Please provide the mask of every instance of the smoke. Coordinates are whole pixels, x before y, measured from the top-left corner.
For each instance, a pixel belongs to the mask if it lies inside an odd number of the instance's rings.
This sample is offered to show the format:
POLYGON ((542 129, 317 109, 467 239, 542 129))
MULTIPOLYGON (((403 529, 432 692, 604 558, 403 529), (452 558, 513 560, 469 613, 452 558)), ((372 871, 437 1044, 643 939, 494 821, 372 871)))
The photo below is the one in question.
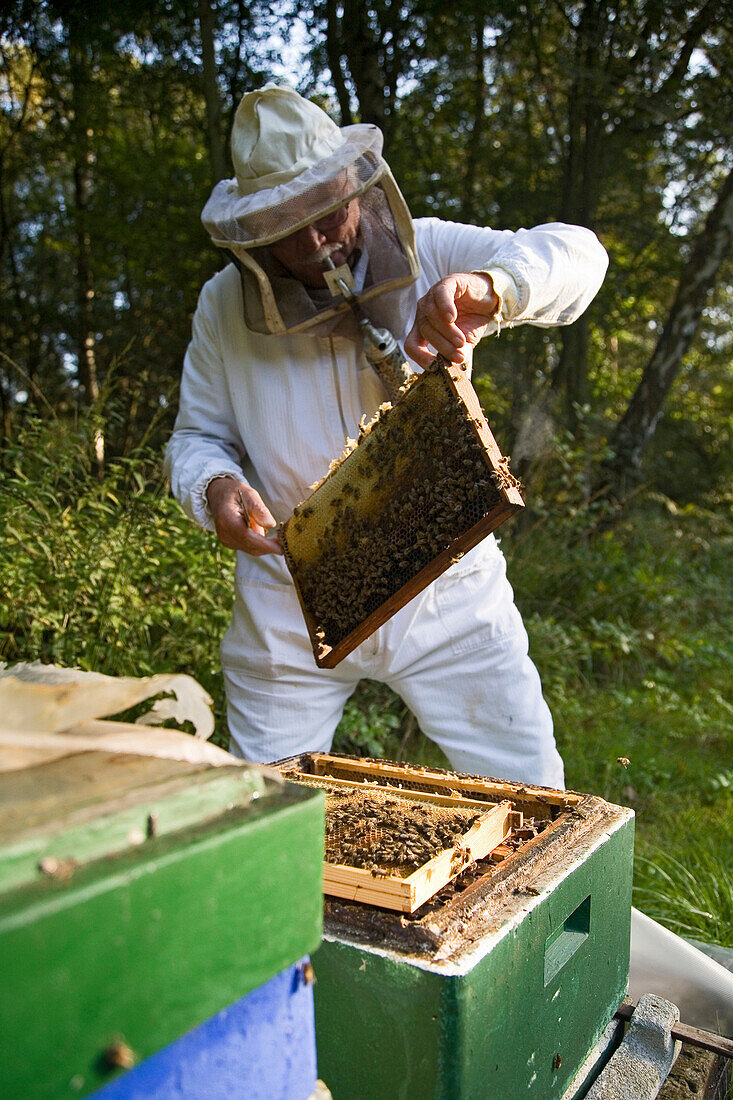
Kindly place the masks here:
POLYGON ((552 397, 545 393, 524 412, 519 425, 512 449, 512 459, 515 463, 532 461, 550 452, 556 422, 551 414, 552 397))

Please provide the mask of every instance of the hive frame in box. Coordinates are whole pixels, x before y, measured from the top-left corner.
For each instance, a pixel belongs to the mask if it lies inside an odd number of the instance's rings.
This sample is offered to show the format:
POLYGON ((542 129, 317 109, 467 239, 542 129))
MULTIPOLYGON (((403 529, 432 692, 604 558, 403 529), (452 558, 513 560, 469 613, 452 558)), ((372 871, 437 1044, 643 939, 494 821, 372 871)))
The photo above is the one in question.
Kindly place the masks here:
POLYGON ((480 810, 481 815, 462 837, 459 843, 442 851, 406 877, 382 873, 376 878, 369 869, 324 860, 324 894, 409 913, 414 912, 475 860, 486 857, 509 838, 513 830, 522 826, 522 814, 514 810, 511 802, 505 800, 493 806, 463 798, 409 791, 398 793, 394 788, 380 786, 365 777, 361 784, 332 778, 321 780, 308 778, 307 785, 322 785, 330 791, 357 791, 361 794, 387 794, 405 801, 434 804, 442 809, 454 807, 463 810, 480 810))
MULTIPOLYGON (((482 411, 478 397, 468 376, 465 364, 455 365, 438 356, 429 369, 416 379, 399 399, 399 403, 414 401, 426 375, 441 373, 458 404, 463 406, 469 431, 478 442, 499 498, 498 503, 477 522, 462 532, 343 638, 332 646, 324 644, 321 627, 303 594, 298 567, 288 539, 293 537, 296 512, 280 527, 279 532, 287 564, 292 576, 318 667, 333 668, 360 644, 462 556, 506 521, 516 510, 524 505, 516 479, 509 472, 508 461, 501 453, 482 411)), ((298 521, 302 523, 314 499, 334 477, 345 477, 359 461, 359 448, 358 444, 329 474, 316 488, 310 498, 299 507, 298 521)), ((375 425, 371 432, 378 433, 387 422, 390 410, 375 425)))
POLYGON ((353 788, 360 780, 389 789, 391 793, 432 800, 456 798, 463 807, 488 806, 509 799, 512 810, 540 823, 540 832, 514 850, 501 843, 476 866, 477 877, 461 888, 454 897, 430 906, 424 916, 418 909, 406 922, 395 912, 383 907, 371 910, 353 905, 348 899, 326 896, 325 919, 330 932, 350 935, 379 923, 384 938, 397 950, 432 957, 439 942, 442 950, 447 943, 459 944, 464 940, 463 927, 471 912, 482 909, 490 898, 492 910, 496 904, 507 915, 522 907, 522 885, 561 852, 566 853, 581 823, 613 817, 619 809, 594 796, 479 776, 462 775, 441 769, 332 753, 309 752, 280 761, 275 765, 287 781, 304 778, 353 788), (494 864, 492 872, 487 870, 489 859, 494 864))

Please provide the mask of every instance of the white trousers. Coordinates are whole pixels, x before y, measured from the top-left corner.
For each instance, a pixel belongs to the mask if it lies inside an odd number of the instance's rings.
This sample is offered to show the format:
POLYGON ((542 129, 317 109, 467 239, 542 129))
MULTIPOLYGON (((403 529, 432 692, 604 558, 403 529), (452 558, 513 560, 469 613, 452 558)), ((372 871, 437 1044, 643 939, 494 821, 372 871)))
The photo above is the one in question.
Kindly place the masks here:
POLYGON ((551 715, 542 695, 538 673, 528 655, 528 639, 506 577, 505 560, 494 539, 490 537, 421 593, 331 671, 316 667, 295 592, 280 561, 267 558, 266 571, 254 579, 238 572, 232 621, 221 645, 232 752, 252 761, 268 762, 307 751, 328 751, 345 704, 362 678, 387 683, 412 710, 423 733, 439 745, 456 771, 564 788, 563 765, 555 744, 551 715))

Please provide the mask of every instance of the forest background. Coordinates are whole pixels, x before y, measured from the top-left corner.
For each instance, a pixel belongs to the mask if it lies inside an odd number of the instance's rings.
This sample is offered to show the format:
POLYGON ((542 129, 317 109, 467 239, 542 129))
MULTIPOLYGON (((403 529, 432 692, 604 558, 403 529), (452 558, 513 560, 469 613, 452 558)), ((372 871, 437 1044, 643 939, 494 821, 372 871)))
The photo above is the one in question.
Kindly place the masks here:
MULTIPOLYGON (((231 603, 232 555, 188 522, 167 494, 160 457, 175 415, 178 378, 199 288, 223 262, 200 226, 200 210, 214 181, 232 173, 226 138, 240 95, 272 78, 289 80, 342 124, 369 120, 384 129, 386 155, 413 213, 510 228, 563 219, 594 228, 611 255, 608 279, 587 315, 567 330, 519 328, 480 345, 474 380, 495 435, 525 482, 528 509, 502 530, 502 545, 554 717, 569 783, 637 810, 636 904, 684 934, 733 947, 733 749, 730 646, 731 314, 733 20, 729 6, 702 0, 464 0, 460 12, 433 0, 275 0, 39 2, 3 4, 0 27, 0 661, 44 660, 132 676, 178 669, 196 676, 215 696, 220 741, 226 740, 217 649, 231 603)), ((335 745, 346 751, 441 762, 400 700, 378 685, 364 682, 348 706, 335 745)))

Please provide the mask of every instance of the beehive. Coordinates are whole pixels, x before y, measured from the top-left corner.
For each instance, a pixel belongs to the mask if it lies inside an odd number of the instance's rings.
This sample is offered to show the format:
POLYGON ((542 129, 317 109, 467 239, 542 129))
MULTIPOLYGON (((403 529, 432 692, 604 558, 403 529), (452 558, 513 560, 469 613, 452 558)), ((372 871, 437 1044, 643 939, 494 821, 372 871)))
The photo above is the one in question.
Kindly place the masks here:
POLYGON ((336 1100, 377 1100, 393 1096, 462 1100, 560 1100, 617 1009, 627 990, 633 849, 633 813, 597 797, 430 769, 321 753, 308 753, 278 765, 287 778, 310 776, 354 785, 365 781, 388 787, 398 796, 457 797, 491 806, 508 799, 524 816, 524 825, 486 859, 478 859, 412 914, 329 896, 325 902, 324 943, 314 957, 318 1070, 336 1100))
POLYGON ((518 486, 492 435, 465 369, 438 358, 431 369, 416 377, 393 406, 383 406, 372 424, 363 428, 356 445, 281 527, 280 535, 319 667, 333 667, 390 617, 523 504, 518 486))
MULTIPOLYGON (((140 1059, 128 1086, 123 1077, 115 1094, 130 1097, 297 1095, 273 1088, 278 1066, 290 1061, 299 1096, 308 1096, 306 1060, 302 1074, 294 1059, 306 1057, 308 994, 295 988, 294 963, 319 945, 322 921, 323 794, 279 783, 248 767, 220 766, 80 749, 77 744, 66 756, 16 770, 0 771, 0 1029, 4 1038, 4 1055, 0 1060, 0 1097, 28 1100, 84 1096, 108 1084, 123 1062, 110 1055, 124 1038, 121 1056, 140 1059), (251 1034, 262 1026, 263 1053, 251 1049, 251 1034), (256 1019, 244 1002, 247 994, 258 1000, 256 1019), (237 1088, 222 1089, 238 1065, 237 1088), (186 1092, 182 1083, 198 1074, 197 1089, 186 1092), (256 1091, 247 1084, 260 1068, 256 1091), (249 1025, 246 1037, 230 1024, 249 1025)), ((310 1069, 315 1082, 314 1051, 310 1069)))

